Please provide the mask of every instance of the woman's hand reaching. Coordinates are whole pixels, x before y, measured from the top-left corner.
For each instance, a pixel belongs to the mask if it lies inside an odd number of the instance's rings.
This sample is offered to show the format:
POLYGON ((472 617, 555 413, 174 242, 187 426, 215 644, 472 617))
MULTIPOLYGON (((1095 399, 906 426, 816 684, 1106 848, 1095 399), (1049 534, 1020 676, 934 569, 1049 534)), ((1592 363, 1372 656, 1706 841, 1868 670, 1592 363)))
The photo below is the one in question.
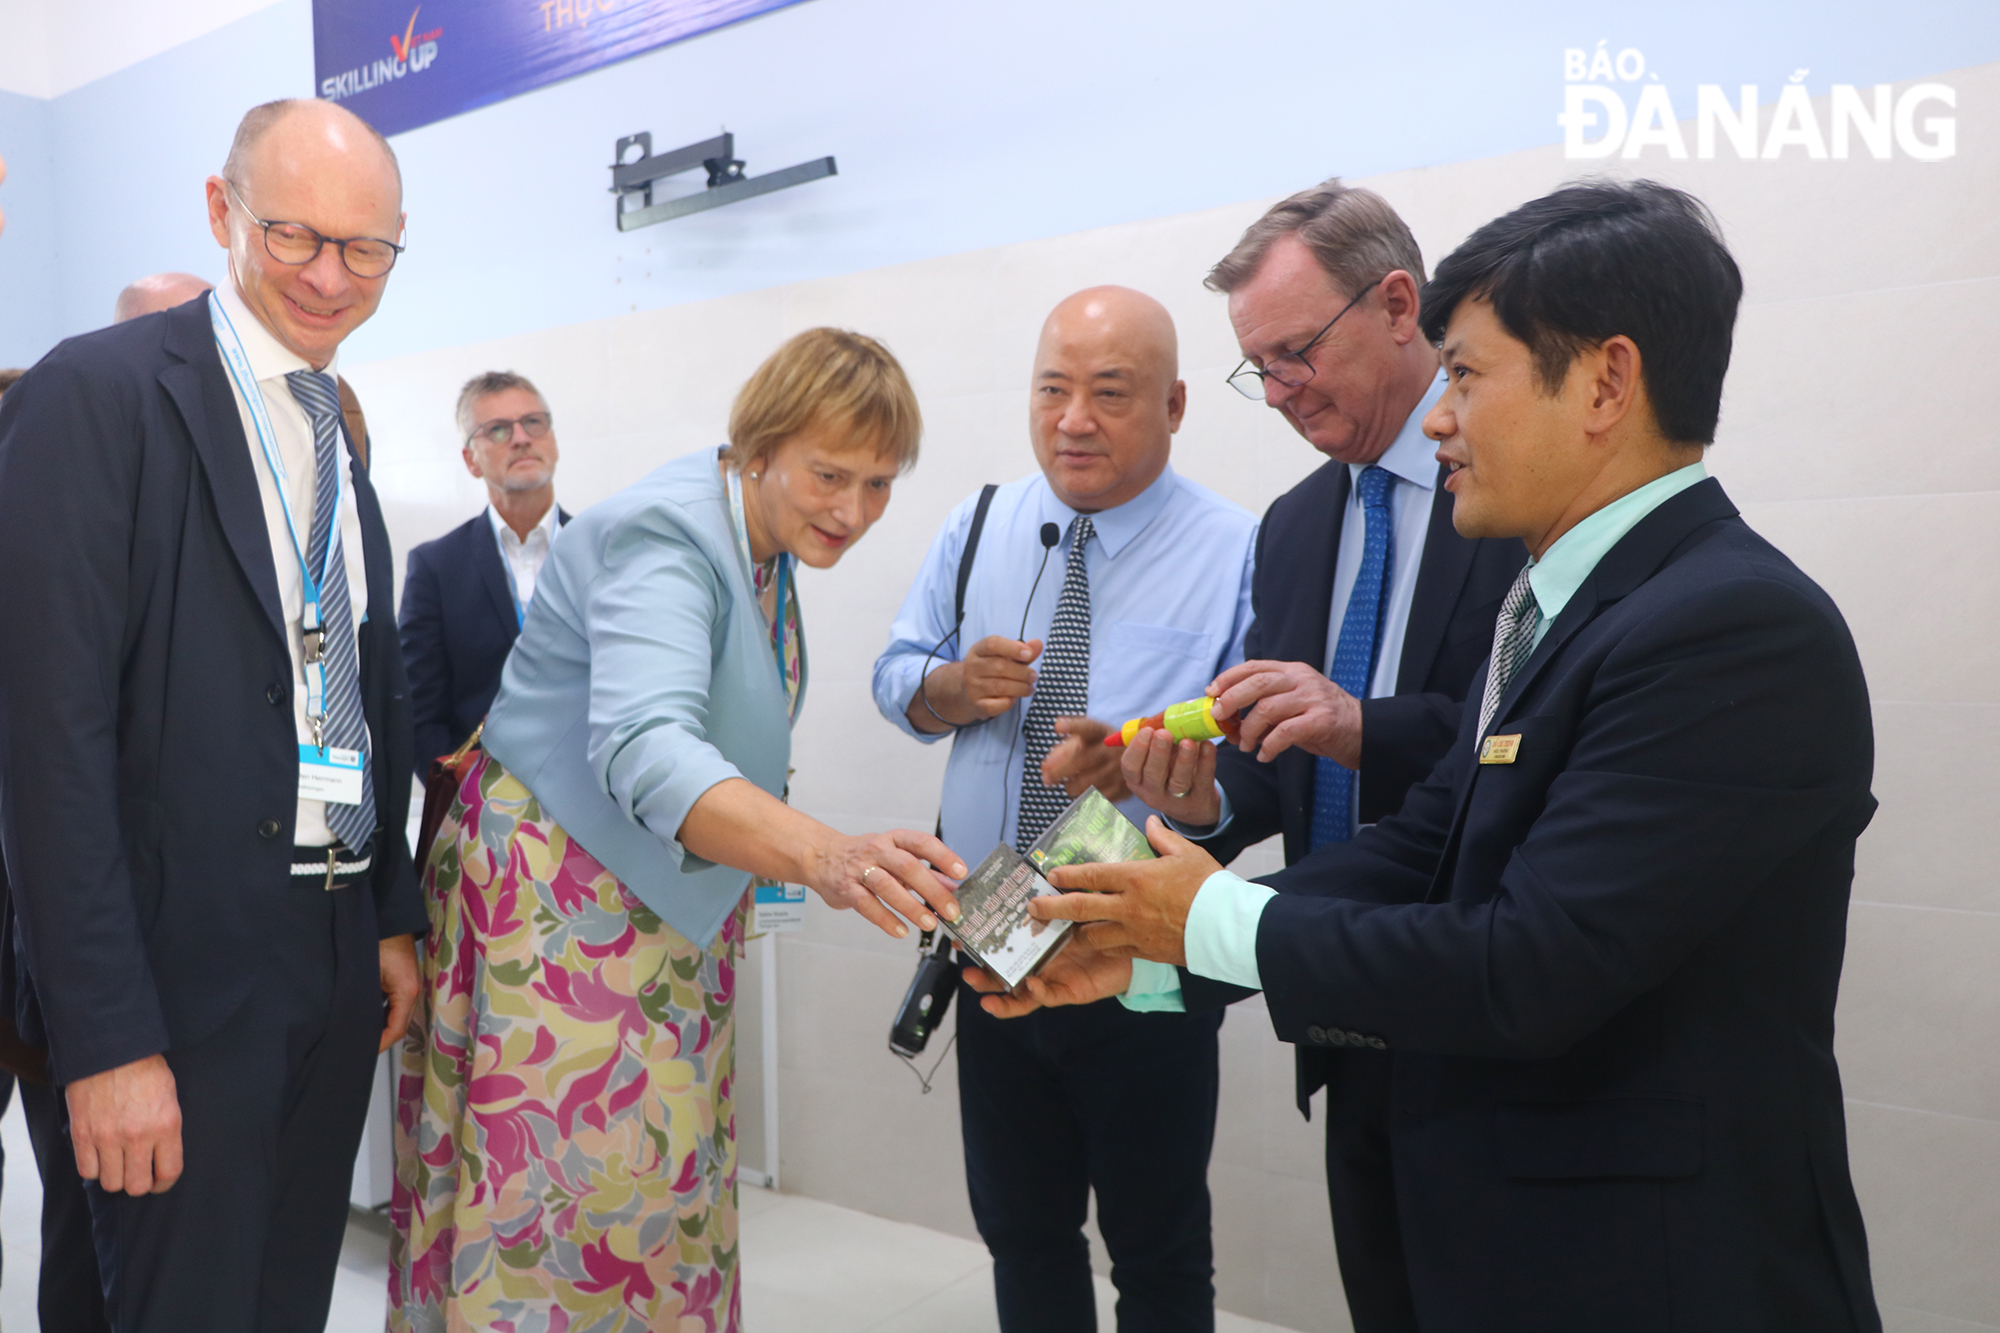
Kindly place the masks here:
POLYGON ((852 909, 891 936, 902 938, 909 932, 895 912, 925 931, 936 929, 936 915, 955 922, 960 912, 951 887, 968 873, 965 863, 935 836, 909 830, 852 837, 835 834, 808 859, 803 881, 836 910, 852 909))
POLYGON ((951 888, 969 872, 965 862, 933 835, 903 829, 851 838, 790 807, 740 777, 716 783, 695 802, 678 834, 682 845, 699 856, 773 881, 808 885, 836 910, 853 910, 891 936, 901 938, 908 934, 897 913, 924 930, 936 929, 937 916, 956 922, 960 911, 951 888))

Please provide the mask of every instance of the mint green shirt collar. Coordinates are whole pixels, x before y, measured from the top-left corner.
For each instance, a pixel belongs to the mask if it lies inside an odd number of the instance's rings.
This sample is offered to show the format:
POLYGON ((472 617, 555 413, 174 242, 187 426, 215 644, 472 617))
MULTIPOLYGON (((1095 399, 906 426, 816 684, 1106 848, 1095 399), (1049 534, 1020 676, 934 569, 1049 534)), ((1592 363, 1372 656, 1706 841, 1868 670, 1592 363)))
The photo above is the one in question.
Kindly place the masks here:
POLYGON ((1652 481, 1591 514, 1553 543, 1540 559, 1529 564, 1529 580, 1539 611, 1533 642, 1538 648, 1549 627, 1603 558, 1630 530, 1668 499, 1708 477, 1703 463, 1698 461, 1652 481))

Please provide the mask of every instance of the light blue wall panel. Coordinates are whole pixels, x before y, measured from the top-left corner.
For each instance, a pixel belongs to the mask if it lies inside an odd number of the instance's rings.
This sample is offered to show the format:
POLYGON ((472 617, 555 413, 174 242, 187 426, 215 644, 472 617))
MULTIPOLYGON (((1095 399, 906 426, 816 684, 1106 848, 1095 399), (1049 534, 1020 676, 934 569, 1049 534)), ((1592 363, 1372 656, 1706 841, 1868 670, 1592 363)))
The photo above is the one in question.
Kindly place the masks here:
POLYGON ((7 213, 6 231, 0 235, 0 368, 29 366, 55 342, 58 254, 54 204, 56 195, 51 147, 52 106, 46 101, 0 91, 0 155, 7 163, 7 180, 0 187, 0 209, 7 213))
POLYGON ((64 242, 57 310, 58 329, 64 336, 109 323, 117 292, 138 276, 179 269, 219 279, 225 257, 207 228, 203 182, 219 170, 242 112, 262 101, 308 93, 312 79, 310 9, 307 0, 287 1, 53 100, 53 139, 61 188, 56 210, 64 242))
MULTIPOLYGON (((1694 84, 1757 82, 1766 100, 1798 69, 1810 89, 1908 78, 2000 59, 2000 9, 1987 0, 1933 0, 1892 12, 1868 0, 1624 7, 1547 3, 1481 7, 1282 0, 1234 6, 1181 0, 1019 0, 993 7, 920 0, 814 0, 396 138, 409 186, 410 248, 380 318, 355 338, 348 353, 364 360, 957 251, 1278 194, 1321 178, 1464 160, 1557 140, 1564 47, 1637 48, 1690 116, 1694 84), (728 127, 754 174, 832 152, 839 177, 627 235, 613 228, 607 169, 616 137, 645 129, 664 150, 728 127)), ((199 183, 220 161, 236 116, 256 100, 311 91, 310 0, 287 1, 52 102, 48 126, 58 174, 56 292, 46 313, 22 321, 28 340, 98 325, 124 281, 166 267, 215 274, 220 257, 204 227, 199 183)), ((0 250, 0 284, 48 281, 26 241, 0 250)), ((1964 134, 1993 132, 1992 114, 1963 106, 1964 134)), ((48 209, 26 185, 6 188, 25 213, 48 209)))

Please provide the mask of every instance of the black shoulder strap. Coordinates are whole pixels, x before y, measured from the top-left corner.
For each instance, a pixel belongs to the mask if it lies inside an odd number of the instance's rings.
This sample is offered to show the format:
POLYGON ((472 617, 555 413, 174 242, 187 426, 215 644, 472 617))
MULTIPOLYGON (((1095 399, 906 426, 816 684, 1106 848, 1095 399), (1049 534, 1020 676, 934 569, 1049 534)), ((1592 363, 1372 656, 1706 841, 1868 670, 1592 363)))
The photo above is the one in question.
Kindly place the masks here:
MULTIPOLYGON (((984 525, 991 503, 998 488, 997 484, 989 483, 983 486, 972 518, 957 574, 954 623, 951 634, 955 634, 963 619, 970 574, 984 525)), ((929 948, 931 932, 924 932, 919 947, 929 948)), ((937 837, 942 838, 941 811, 937 823, 937 837)), ((947 952, 950 946, 948 939, 940 947, 947 952)))
POLYGON ((958 570, 956 586, 954 628, 962 624, 970 575, 983 528, 991 503, 998 488, 997 484, 988 483, 983 487, 973 515, 958 570))

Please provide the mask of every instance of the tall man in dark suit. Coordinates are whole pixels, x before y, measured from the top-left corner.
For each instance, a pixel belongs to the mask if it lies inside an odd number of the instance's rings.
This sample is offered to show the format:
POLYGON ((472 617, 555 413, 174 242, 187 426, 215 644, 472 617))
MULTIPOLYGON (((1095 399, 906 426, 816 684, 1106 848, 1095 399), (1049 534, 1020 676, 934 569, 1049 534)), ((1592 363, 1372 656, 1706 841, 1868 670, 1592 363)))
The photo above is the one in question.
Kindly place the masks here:
POLYGON ((1484 226, 1442 264, 1426 295, 1425 334, 1440 341, 1449 388, 1425 423, 1446 463, 1460 532, 1522 539, 1533 560, 1510 590, 1459 733, 1445 760, 1392 817, 1254 886, 1161 826, 1153 830, 1161 861, 1053 872, 1066 893, 1044 915, 1103 920, 1025 1000, 985 999, 997 1013, 1118 991, 1195 1009, 1261 988, 1282 1041, 1389 1051, 1393 1075, 1392 1153, 1417 1324, 1427 1333, 1485 1330, 1880 1330, 1850 1174, 1832 1026, 1857 838, 1871 817, 1872 733, 1865 682, 1847 626, 1822 590, 1745 525, 1701 461, 1716 422, 1742 280, 1705 209, 1681 192, 1644 182, 1570 186, 1484 226))
MULTIPOLYGON (((1443 392, 1436 352, 1419 329, 1423 258, 1406 225, 1381 196, 1332 181, 1284 200, 1259 219, 1209 275, 1208 286, 1228 294, 1229 315, 1245 360, 1229 383, 1273 408, 1329 461, 1270 506, 1259 532, 1246 660, 1212 685, 1224 710, 1247 710, 1240 748, 1172 743, 1151 733, 1126 750, 1127 781, 1145 802, 1166 812, 1224 863, 1255 842, 1281 832, 1288 864, 1397 809, 1411 784, 1430 771, 1455 736, 1468 684, 1487 652, 1500 602, 1525 559, 1518 542, 1462 538, 1451 525, 1451 500, 1421 421, 1443 392)), ((1357 1333, 1400 1333, 1413 1327, 1388 1148, 1388 1064, 1374 1051, 1300 1049, 1296 1095, 1303 1114, 1314 1091, 1327 1085, 1327 1182, 1343 1284, 1357 1333)))
POLYGON ((0 821, 29 993, 21 1005, 44 1035, 90 1199, 112 1327, 132 1331, 318 1328, 326 1318, 376 1054, 401 1037, 417 988, 412 935, 425 921, 401 827, 411 767, 406 683, 388 616, 393 571, 380 507, 343 427, 333 368, 340 342, 378 306, 402 231, 400 176, 388 144, 352 114, 321 101, 268 103, 245 116, 221 175, 207 181, 210 227, 229 255, 229 278, 209 298, 64 342, 0 403, 0 623, 16 628, 0 639, 0 821))
POLYGON ((416 764, 422 773, 436 757, 458 750, 485 716, 497 692, 502 669, 532 600, 536 578, 559 528, 569 517, 554 504, 553 477, 560 452, 547 402, 531 382, 509 371, 477 375, 461 389, 456 414, 465 467, 487 486, 488 509, 440 538, 414 547, 408 556, 399 631, 416 726, 416 764))
MULTIPOLYGON (((108 1327, 103 1305, 102 1284, 94 1243, 89 1199, 70 1146, 60 1090, 30 1077, 21 1082, 21 1102, 42 1183, 40 1239, 41 1245, 36 1301, 41 1333, 98 1333, 108 1327)), ((187 273, 167 272, 142 277, 121 290, 114 307, 114 323, 122 323, 199 299, 215 284, 187 273)), ((12 948, 8 942, 6 958, 0 958, 0 998, 15 994, 12 948)), ((11 904, 0 909, 0 942, 13 939, 11 904)), ((4 874, 0 874, 0 897, 4 897, 4 874)))

